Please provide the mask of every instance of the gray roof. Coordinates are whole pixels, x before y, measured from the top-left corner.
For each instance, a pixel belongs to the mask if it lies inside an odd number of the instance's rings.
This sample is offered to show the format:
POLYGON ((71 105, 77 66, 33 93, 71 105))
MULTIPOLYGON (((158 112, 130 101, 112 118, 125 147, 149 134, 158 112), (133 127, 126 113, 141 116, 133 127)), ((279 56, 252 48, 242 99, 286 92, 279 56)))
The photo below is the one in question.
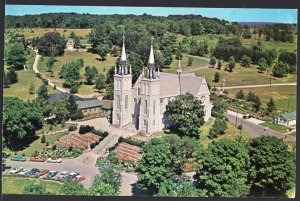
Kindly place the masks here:
POLYGON ((60 92, 62 93, 58 93, 50 94, 48 99, 50 102, 54 102, 60 99, 67 99, 71 96, 73 96, 75 100, 80 100, 80 97, 77 96, 73 94, 65 92, 60 92))
POLYGON ((296 112, 289 112, 291 113, 281 114, 276 116, 276 118, 279 118, 287 120, 295 120, 296 118, 296 112))
POLYGON ((97 99, 90 99, 88 100, 80 100, 76 101, 77 105, 78 105, 78 109, 84 109, 91 108, 100 107, 104 109, 111 109, 111 105, 103 101, 101 101, 97 99))
POLYGON ((160 78, 160 97, 168 97, 177 96, 181 94, 185 94, 188 92, 194 95, 196 97, 198 93, 202 83, 204 79, 203 77, 196 76, 194 75, 196 74, 192 73, 181 74, 180 78, 180 82, 177 74, 169 73, 161 73, 160 78))

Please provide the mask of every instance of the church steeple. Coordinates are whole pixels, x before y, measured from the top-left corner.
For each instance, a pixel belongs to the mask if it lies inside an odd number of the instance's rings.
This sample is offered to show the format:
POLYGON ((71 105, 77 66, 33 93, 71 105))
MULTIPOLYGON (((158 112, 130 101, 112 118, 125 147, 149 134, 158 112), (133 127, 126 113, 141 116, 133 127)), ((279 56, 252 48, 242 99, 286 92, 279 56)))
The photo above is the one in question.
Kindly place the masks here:
POLYGON ((146 77, 149 79, 155 79, 157 76, 156 77, 155 66, 154 54, 153 47, 153 42, 154 38, 152 35, 151 40, 151 45, 149 59, 147 69, 147 73, 146 77))
POLYGON ((122 54, 121 57, 121 61, 126 61, 126 57, 125 44, 125 37, 124 34, 122 38, 123 38, 122 54))
POLYGON ((178 62, 177 75, 180 76, 182 72, 182 68, 180 60, 180 58, 178 62))
POLYGON ((123 34, 123 41, 122 50, 120 64, 118 67, 117 72, 117 74, 122 75, 132 74, 131 73, 129 69, 128 70, 128 65, 126 56, 125 43, 125 37, 123 34))

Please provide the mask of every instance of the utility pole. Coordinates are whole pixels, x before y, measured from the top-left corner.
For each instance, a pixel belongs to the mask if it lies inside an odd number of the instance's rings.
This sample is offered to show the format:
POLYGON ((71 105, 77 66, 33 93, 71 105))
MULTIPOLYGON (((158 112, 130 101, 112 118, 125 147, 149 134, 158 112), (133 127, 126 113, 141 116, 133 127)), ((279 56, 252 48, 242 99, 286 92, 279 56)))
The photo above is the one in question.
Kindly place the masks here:
POLYGON ((237 108, 236 118, 235 127, 237 127, 238 114, 238 110, 237 108))
POLYGON ((288 100, 287 113, 289 112, 290 99, 288 99, 288 100))

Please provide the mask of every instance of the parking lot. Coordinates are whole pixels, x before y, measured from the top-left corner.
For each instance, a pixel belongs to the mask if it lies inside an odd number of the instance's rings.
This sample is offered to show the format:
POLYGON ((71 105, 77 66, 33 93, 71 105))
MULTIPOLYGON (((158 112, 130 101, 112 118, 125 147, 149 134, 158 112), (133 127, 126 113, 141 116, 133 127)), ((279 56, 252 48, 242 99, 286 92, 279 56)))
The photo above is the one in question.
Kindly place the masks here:
MULTIPOLYGON (((42 168, 48 169, 51 171, 58 171, 59 173, 63 171, 67 171, 68 173, 73 172, 77 172, 81 175, 85 177, 85 180, 81 181, 85 188, 87 188, 91 187, 95 176, 99 173, 99 171, 97 167, 86 165, 74 159, 63 159, 62 163, 57 163, 37 162, 33 162, 26 160, 28 161, 23 162, 15 161, 11 161, 10 159, 6 159, 6 164, 7 166, 11 166, 13 168, 18 167, 22 167, 26 169, 30 170, 33 168, 44 169, 42 168)), ((5 174, 9 174, 9 172, 13 169, 8 169, 3 173, 5 174)))

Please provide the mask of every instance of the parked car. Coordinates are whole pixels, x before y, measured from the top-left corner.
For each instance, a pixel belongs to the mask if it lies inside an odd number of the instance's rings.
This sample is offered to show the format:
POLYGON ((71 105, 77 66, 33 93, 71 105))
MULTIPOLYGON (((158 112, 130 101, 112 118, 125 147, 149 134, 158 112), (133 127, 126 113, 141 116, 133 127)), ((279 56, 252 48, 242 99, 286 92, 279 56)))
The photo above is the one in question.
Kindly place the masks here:
POLYGON ((31 170, 24 169, 17 174, 21 175, 25 175, 31 170))
POLYGON ((72 179, 81 174, 77 173, 78 172, 71 172, 70 174, 66 175, 63 179, 65 180, 72 179))
POLYGON ((24 169, 22 168, 24 167, 17 167, 13 168, 10 172, 12 174, 16 174, 24 169))
POLYGON ((20 156, 12 156, 10 159, 13 161, 22 161, 22 162, 26 161, 26 157, 20 156))
POLYGON ((68 172, 66 171, 61 172, 59 175, 57 175, 58 180, 59 179, 64 179, 68 174, 68 172))
POLYGON ((35 176, 36 173, 40 171, 40 170, 36 168, 32 168, 28 173, 27 171, 27 175, 31 176, 35 176))
POLYGON ((74 182, 79 182, 85 180, 85 177, 81 175, 77 175, 76 177, 72 179, 74 182))
POLYGON ((52 163, 61 163, 62 161, 62 159, 61 158, 57 159, 49 158, 48 157, 47 162, 52 163))
POLYGON ((48 172, 46 176, 47 178, 51 178, 58 174, 58 171, 51 171, 49 172, 48 172))
POLYGON ((36 175, 38 177, 42 176, 46 174, 51 170, 47 169, 42 169, 34 175, 36 175))
POLYGON ((30 161, 37 162, 43 162, 47 159, 37 156, 33 156, 35 157, 30 157, 30 161))

